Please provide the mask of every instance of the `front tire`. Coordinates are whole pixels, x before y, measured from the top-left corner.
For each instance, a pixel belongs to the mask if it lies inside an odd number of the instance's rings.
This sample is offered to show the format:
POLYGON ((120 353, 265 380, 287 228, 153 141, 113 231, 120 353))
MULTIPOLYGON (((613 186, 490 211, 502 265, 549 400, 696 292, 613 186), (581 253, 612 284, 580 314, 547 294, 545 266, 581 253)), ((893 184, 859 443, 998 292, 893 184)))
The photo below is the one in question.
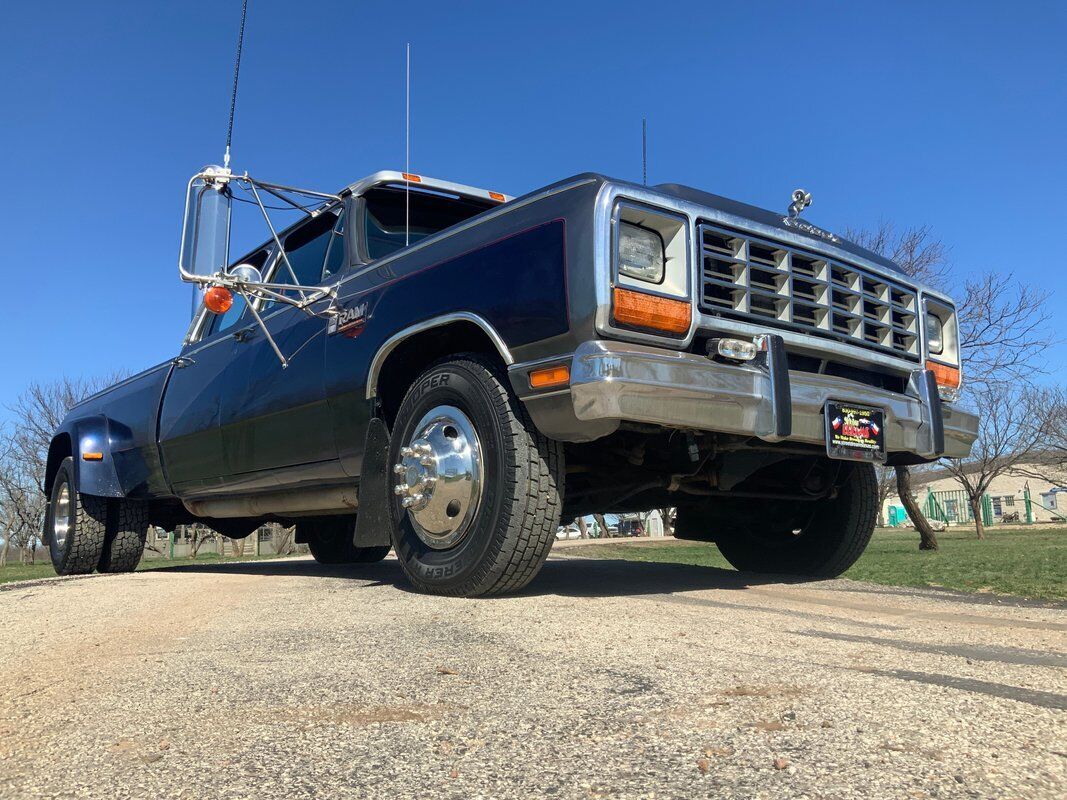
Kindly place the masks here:
MULTIPOLYGON (((878 507, 878 487, 874 467, 869 464, 852 465, 848 475, 840 485, 836 497, 816 502, 813 508, 804 508, 809 504, 789 501, 747 501, 745 515, 719 514, 712 518, 710 513, 703 516, 706 522, 714 522, 710 534, 724 557, 736 568, 743 571, 810 576, 816 578, 830 578, 839 576, 855 563, 864 551, 874 530, 878 507)), ((689 527, 700 514, 690 509, 685 514, 691 518, 682 523, 689 527)))
POLYGON ((410 387, 398 411, 391 438, 389 460, 398 482, 393 498, 394 548, 404 573, 418 590, 436 594, 466 597, 514 592, 524 587, 537 575, 551 548, 559 522, 564 486, 564 459, 562 445, 541 435, 494 365, 478 354, 446 359, 423 372, 410 387))
POLYGON ((60 465, 53 482, 45 522, 51 560, 56 573, 61 576, 91 573, 99 564, 105 543, 107 531, 107 500, 102 497, 83 494, 77 491, 73 459, 67 456, 60 465))

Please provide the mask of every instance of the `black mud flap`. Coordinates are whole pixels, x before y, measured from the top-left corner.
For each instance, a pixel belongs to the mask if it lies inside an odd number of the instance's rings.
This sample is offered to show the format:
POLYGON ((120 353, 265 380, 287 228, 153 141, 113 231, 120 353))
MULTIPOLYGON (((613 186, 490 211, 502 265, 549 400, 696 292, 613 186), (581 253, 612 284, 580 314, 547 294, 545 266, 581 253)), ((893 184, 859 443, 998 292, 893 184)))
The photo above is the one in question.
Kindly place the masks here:
POLYGON ((353 544, 361 548, 392 545, 391 534, 393 526, 390 504, 390 473, 388 469, 388 459, 390 434, 385 422, 378 418, 371 418, 368 424, 359 486, 358 507, 353 544))

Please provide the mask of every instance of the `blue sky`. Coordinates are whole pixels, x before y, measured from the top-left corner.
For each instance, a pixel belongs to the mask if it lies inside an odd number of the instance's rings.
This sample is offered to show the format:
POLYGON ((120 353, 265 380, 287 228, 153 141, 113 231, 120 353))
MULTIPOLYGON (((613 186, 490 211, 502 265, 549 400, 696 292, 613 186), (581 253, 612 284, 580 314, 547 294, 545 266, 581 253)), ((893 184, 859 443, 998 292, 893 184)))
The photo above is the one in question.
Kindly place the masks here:
MULTIPOLYGON (((516 194, 587 169, 640 181, 640 118, 649 120, 649 182, 683 182, 783 212, 792 189, 803 185, 816 199, 807 216, 824 227, 926 224, 947 244, 959 276, 995 267, 1054 291, 1055 323, 1067 327, 1067 271, 1061 261, 1067 169, 1067 6, 1058 3, 910 2, 707 3, 567 2, 292 2, 251 0, 234 141, 234 166, 263 178, 332 190, 378 169, 403 165, 403 44, 413 42, 415 64, 413 170, 516 194)), ((190 289, 177 280, 175 265, 185 181, 199 166, 222 159, 239 0, 176 3, 110 2, 8 3, 0 14, 0 166, 7 183, 0 204, 0 268, 8 283, 0 403, 8 404, 29 380, 140 369, 174 355, 188 321, 190 289)), ((1063 370, 1067 348, 1049 353, 1049 369, 1063 370)))

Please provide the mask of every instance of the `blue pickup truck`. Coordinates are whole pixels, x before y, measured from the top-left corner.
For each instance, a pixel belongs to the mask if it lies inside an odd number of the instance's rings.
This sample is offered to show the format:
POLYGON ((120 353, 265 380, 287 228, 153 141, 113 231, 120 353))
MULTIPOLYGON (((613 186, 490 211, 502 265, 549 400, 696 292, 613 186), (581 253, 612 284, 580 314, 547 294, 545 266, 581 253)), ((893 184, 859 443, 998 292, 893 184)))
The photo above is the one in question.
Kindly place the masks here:
POLYGON ((44 482, 50 498, 44 532, 59 574, 132 570, 140 559, 148 527, 200 522, 229 537, 245 537, 268 520, 291 525, 321 563, 375 563, 393 550, 407 578, 421 591, 468 596, 516 591, 534 579, 550 550, 560 521, 580 515, 677 507, 676 536, 713 542, 738 569, 817 576, 839 575, 861 554, 873 530, 879 502, 874 465, 915 464, 967 454, 976 435, 977 418, 957 407, 961 363, 956 312, 951 298, 907 278, 894 263, 808 222, 800 215, 809 198, 798 191, 788 212, 775 213, 681 185, 640 186, 594 174, 580 174, 518 198, 418 175, 382 171, 333 194, 303 192, 299 220, 236 260, 228 256, 229 217, 208 217, 243 189, 263 208, 262 196, 285 197, 288 188, 209 168, 191 180, 180 273, 198 287, 199 308, 176 356, 90 397, 70 411, 51 443, 44 482), (206 254, 213 267, 197 271, 197 258, 206 254))

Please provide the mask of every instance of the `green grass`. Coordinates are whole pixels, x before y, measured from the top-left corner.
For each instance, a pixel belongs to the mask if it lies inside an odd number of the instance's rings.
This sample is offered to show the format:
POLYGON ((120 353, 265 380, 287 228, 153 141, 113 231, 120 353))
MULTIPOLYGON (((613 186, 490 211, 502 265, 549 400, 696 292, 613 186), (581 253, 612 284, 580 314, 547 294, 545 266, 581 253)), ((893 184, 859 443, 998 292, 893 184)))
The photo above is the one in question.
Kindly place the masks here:
MULTIPOLYGON (((882 584, 915 587, 942 587, 973 592, 991 592, 1043 599, 1067 599, 1067 528, 991 530, 983 542, 976 539, 973 530, 952 530, 937 535, 942 549, 936 552, 918 551, 918 535, 912 530, 877 530, 863 557, 844 575, 848 578, 882 584)), ((713 544, 690 542, 649 542, 641 544, 608 543, 586 546, 575 552, 585 556, 687 564, 731 569, 713 544)))
MULTIPOLYGON (((218 563, 254 560, 269 560, 278 556, 263 556, 257 559, 253 556, 222 556, 212 553, 205 553, 200 555, 196 559, 186 558, 176 558, 172 560, 157 558, 142 561, 138 567, 138 571, 156 569, 201 563, 218 563)), ((22 564, 9 562, 6 566, 0 568, 0 584, 17 581, 54 577, 56 573, 45 555, 45 560, 38 559, 36 564, 22 564)))

